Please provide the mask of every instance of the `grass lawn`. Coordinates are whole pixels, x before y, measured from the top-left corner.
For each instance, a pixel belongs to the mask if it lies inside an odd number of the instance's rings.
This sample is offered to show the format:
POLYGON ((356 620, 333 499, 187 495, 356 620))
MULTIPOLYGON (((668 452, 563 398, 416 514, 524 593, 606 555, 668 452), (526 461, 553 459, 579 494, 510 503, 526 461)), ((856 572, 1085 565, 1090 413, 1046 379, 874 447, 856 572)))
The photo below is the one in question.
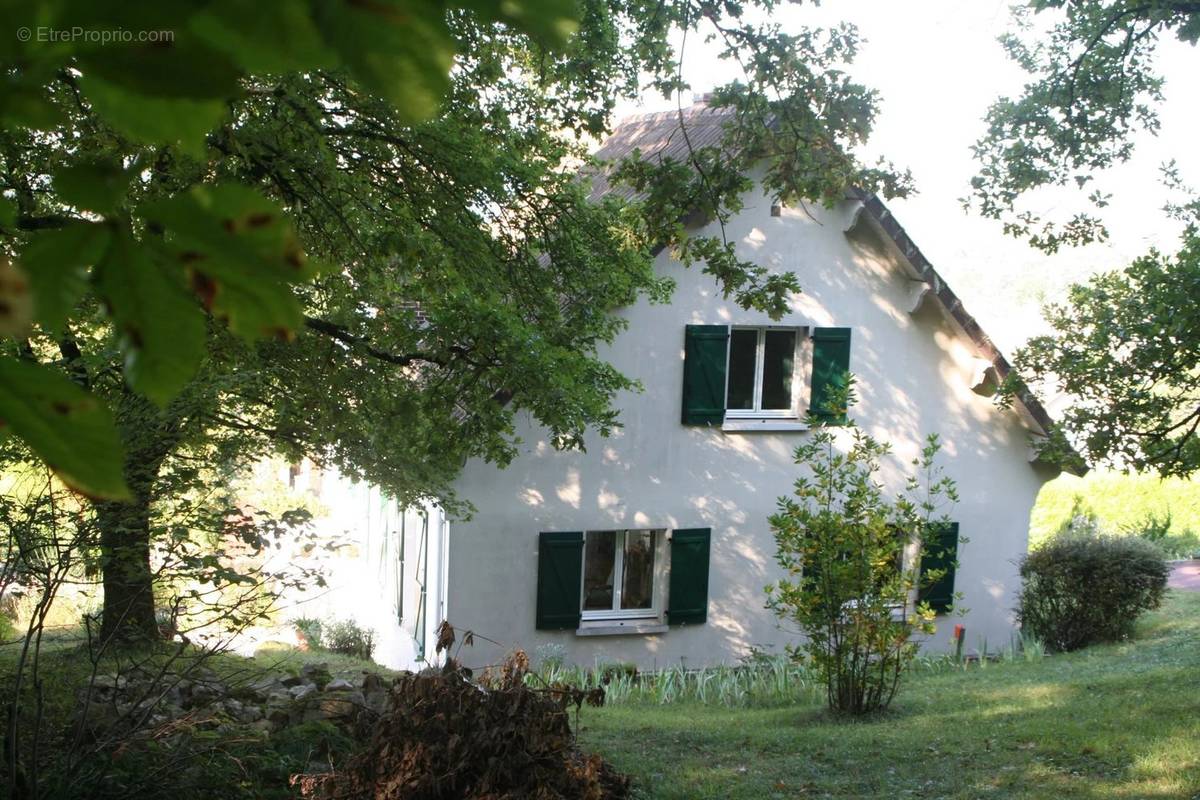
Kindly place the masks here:
POLYGON ((768 708, 732 709, 694 704, 617 706, 584 710, 581 739, 585 749, 596 750, 635 777, 638 798, 926 798, 1120 798, 1125 799, 1200 798, 1200 593, 1172 593, 1163 609, 1144 618, 1134 641, 1046 659, 911 676, 887 715, 867 721, 846 721, 829 716, 817 700, 809 705, 768 708))
MULTIPOLYGON (((283 672, 298 674, 307 664, 321 664, 327 667, 332 677, 361 680, 363 671, 375 672, 389 681, 400 673, 365 659, 318 649, 302 651, 291 648, 266 645, 257 651, 252 660, 253 665, 262 672, 279 673, 283 672)), ((246 660, 236 655, 223 655, 220 662, 228 668, 244 665, 246 660)))

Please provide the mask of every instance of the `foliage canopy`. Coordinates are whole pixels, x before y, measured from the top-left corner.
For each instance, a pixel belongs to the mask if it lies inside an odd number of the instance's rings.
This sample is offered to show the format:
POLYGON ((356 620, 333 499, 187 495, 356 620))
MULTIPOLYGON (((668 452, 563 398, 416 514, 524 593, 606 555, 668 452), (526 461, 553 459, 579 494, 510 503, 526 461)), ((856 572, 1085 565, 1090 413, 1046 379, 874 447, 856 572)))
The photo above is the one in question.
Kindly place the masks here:
MULTIPOLYGON (((848 153, 869 133, 876 97, 840 72, 859 44, 849 26, 790 34, 748 21, 743 4, 566 2, 367 4, 289 0, 241 14, 242 4, 163 2, 145 15, 122 4, 10 2, 9 18, 34 30, 71 28, 170 31, 169 42, 4 41, 8 80, 0 97, 4 263, 3 370, 37 379, 4 382, 0 403, 9 460, 41 455, 69 484, 97 499, 108 598, 147 595, 149 543, 164 526, 160 501, 184 488, 164 477, 199 476, 195 463, 238 465, 268 452, 313 458, 350 476, 374 481, 403 502, 432 497, 452 505, 450 483, 468 457, 505 463, 515 455, 514 415, 531 414, 557 447, 581 447, 587 430, 606 434, 619 424, 613 399, 638 385, 599 358, 596 349, 623 329, 614 310, 642 298, 665 300, 673 283, 652 270, 652 254, 662 245, 705 270, 738 303, 779 315, 798 286, 792 275, 772 276, 739 257, 723 236, 698 236, 681 221, 685 211, 723 222, 739 205, 751 164, 766 164, 769 188, 783 199, 833 203, 851 183, 890 193, 906 191, 908 179, 887 167, 863 167, 848 153), (744 68, 743 79, 716 92, 729 117, 726 145, 693 149, 689 163, 598 165, 587 159, 587 141, 608 131, 615 102, 650 89, 682 92, 676 35, 717 34, 744 68), (634 198, 592 197, 587 175, 603 169, 634 187, 634 198)), ((150 624, 148 604, 109 616, 150 624)))
MULTIPOLYGON (((987 132, 973 148, 981 167, 967 202, 985 216, 1003 221, 1005 231, 1049 252, 1108 238, 1100 213, 1112 196, 1093 187, 1100 172, 1132 157, 1136 134, 1157 132, 1164 81, 1154 63, 1162 36, 1172 35, 1194 47, 1200 36, 1200 7, 1190 2, 1122 0, 1032 0, 1016 10, 1017 31, 1001 39, 1010 56, 1032 76, 1019 98, 1001 98, 987 112, 987 132), (1047 219, 1021 205, 1036 189, 1071 185, 1086 194, 1090 208, 1065 220, 1047 219)), ((1200 468, 1200 393, 1200 330, 1194 300, 1200 293, 1200 201, 1186 186, 1174 162, 1163 165, 1164 184, 1190 199, 1166 204, 1166 212, 1185 223, 1180 249, 1173 256, 1153 250, 1120 271, 1105 272, 1072 289, 1066 302, 1046 309, 1053 333, 1033 340, 1016 358, 1018 369, 1042 393, 1064 392, 1077 401, 1062 418, 1062 429, 1089 461, 1172 475, 1188 475, 1200 468)), ((1004 401, 1023 388, 1014 377, 999 395, 1004 401)), ((1062 450, 1062 437, 1052 437, 1051 447, 1062 450)))

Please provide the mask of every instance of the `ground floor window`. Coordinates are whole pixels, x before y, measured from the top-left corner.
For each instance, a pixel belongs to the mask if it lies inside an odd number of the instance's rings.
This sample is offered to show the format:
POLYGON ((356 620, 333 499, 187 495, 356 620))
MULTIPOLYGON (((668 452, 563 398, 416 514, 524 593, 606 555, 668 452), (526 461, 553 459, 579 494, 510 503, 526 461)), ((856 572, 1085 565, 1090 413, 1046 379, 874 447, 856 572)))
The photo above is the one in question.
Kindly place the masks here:
POLYGON ((538 537, 536 608, 535 624, 538 630, 576 630, 582 635, 601 635, 596 631, 629 632, 650 620, 657 620, 659 625, 702 625, 707 620, 711 528, 659 528, 580 531, 540 531, 538 537), (601 623, 606 620, 617 620, 612 624, 580 625, 584 622, 601 623))
POLYGON ((651 617, 657 614, 655 585, 656 559, 659 544, 664 530, 609 530, 605 531, 588 531, 585 535, 583 561, 582 611, 584 618, 651 617))

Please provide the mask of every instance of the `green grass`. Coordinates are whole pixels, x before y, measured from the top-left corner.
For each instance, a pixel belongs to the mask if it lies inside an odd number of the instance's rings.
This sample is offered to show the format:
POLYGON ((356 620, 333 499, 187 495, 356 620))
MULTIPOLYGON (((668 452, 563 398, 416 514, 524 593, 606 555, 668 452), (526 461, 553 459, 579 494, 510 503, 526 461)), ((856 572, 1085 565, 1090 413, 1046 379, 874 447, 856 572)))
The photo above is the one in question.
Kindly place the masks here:
MULTIPOLYGON (((259 648, 250 661, 257 670, 264 672, 285 672, 297 675, 307 664, 325 664, 332 677, 361 681, 363 671, 373 671, 389 680, 400 673, 368 660, 353 656, 316 649, 302 651, 292 647, 268 644, 259 648)), ((222 654, 220 658, 222 663, 231 666, 243 666, 247 660, 239 656, 222 654)))
POLYGON ((889 714, 863 722, 831 718, 817 702, 776 707, 731 709, 687 703, 669 705, 631 704, 584 710, 581 740, 585 748, 598 751, 635 777, 638 798, 923 798, 1136 799, 1200 797, 1200 594, 1173 593, 1163 609, 1144 618, 1131 642, 1033 661, 992 664, 985 669, 945 670, 909 677, 889 714))
POLYGON ((1086 508, 1091 509, 1106 528, 1117 531, 1126 526, 1137 524, 1153 514, 1161 517, 1170 512, 1173 533, 1181 533, 1189 529, 1200 535, 1200 480, 1162 479, 1152 475, 1126 475, 1114 472, 1096 470, 1081 478, 1066 474, 1046 484, 1040 492, 1031 516, 1030 543, 1036 545, 1057 531, 1062 524, 1070 518, 1075 497, 1080 497, 1086 508))

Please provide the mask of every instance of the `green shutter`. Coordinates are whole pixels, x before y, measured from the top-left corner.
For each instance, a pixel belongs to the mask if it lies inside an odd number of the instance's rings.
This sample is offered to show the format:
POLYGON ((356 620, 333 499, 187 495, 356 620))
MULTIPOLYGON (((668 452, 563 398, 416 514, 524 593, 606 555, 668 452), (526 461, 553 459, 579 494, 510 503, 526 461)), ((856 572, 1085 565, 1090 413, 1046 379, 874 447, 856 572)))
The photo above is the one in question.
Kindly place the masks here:
POLYGON ((851 328, 815 328, 812 333, 813 349, 812 387, 809 412, 820 420, 829 424, 843 424, 847 421, 845 412, 831 414, 826 408, 831 396, 833 387, 842 381, 849 370, 851 328))
POLYGON ((583 532, 540 532, 539 546, 536 615, 536 628, 542 630, 577 629, 580 623, 583 537, 583 532))
POLYGON ((945 569, 944 575, 929 586, 924 586, 924 580, 918 595, 918 602, 928 601, 931 607, 938 613, 943 613, 949 610, 953 603, 959 527, 957 521, 930 526, 921 557, 921 567, 922 579, 926 570, 945 569))
POLYGON ((687 325, 685 331, 685 353, 682 400, 682 422, 687 425, 720 424, 724 421, 725 403, 726 369, 729 329, 724 325, 687 325))
POLYGON ((667 616, 669 624, 702 624, 706 621, 708 601, 709 556, 711 533, 709 528, 677 529, 671 533, 669 592, 667 616))

